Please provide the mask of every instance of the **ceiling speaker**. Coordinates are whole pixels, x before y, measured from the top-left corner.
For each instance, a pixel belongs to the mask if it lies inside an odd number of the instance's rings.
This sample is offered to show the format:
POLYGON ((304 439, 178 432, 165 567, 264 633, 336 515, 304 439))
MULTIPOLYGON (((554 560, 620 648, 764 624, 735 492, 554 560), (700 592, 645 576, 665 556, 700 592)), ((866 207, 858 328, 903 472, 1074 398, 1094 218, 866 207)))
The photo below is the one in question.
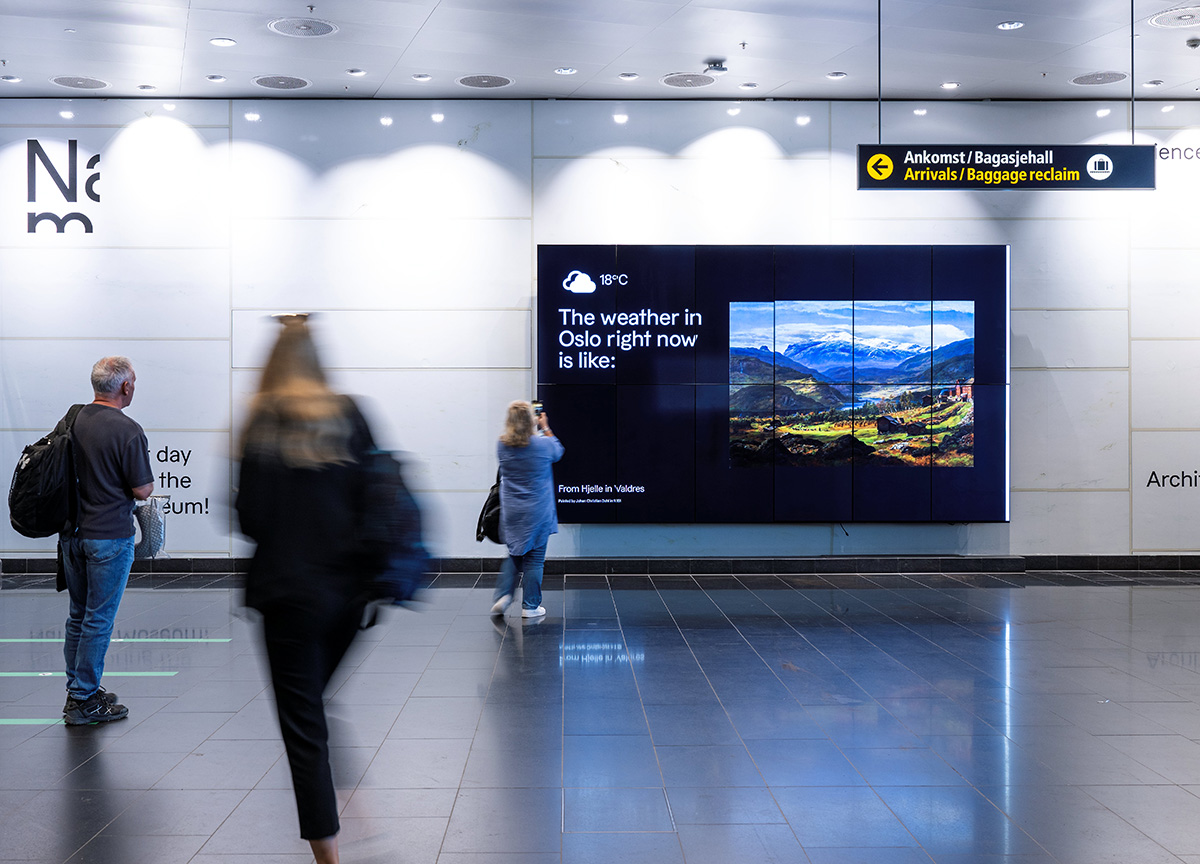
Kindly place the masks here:
POLYGON ((49 79, 56 85, 72 89, 83 90, 96 90, 108 88, 110 85, 108 82, 94 78, 82 76, 60 76, 49 79))
POLYGON ((267 25, 269 29, 280 35, 298 38, 311 38, 331 35, 338 31, 338 27, 331 22, 313 18, 280 18, 270 21, 267 25))
POLYGON ((275 90, 298 90, 310 86, 311 82, 305 79, 296 77, 279 75, 272 75, 268 76, 258 76, 253 79, 253 83, 263 88, 275 90))
POLYGON ((1200 6, 1190 6, 1170 9, 1151 16, 1147 22, 1153 26, 1169 29, 1180 29, 1200 26, 1200 6))
POLYGON ((495 75, 487 75, 477 74, 475 75, 469 75, 458 78, 455 82, 462 86, 477 89, 494 89, 508 86, 514 83, 512 79, 503 76, 495 75))
POLYGON ((679 72, 669 74, 660 79, 661 83, 670 87, 682 89, 693 89, 712 85, 717 79, 711 75, 700 73, 685 73, 679 72))
POLYGON ((1071 79, 1070 83, 1081 86, 1092 86, 1116 83, 1124 80, 1128 77, 1125 73, 1113 71, 1104 71, 1081 75, 1071 79))

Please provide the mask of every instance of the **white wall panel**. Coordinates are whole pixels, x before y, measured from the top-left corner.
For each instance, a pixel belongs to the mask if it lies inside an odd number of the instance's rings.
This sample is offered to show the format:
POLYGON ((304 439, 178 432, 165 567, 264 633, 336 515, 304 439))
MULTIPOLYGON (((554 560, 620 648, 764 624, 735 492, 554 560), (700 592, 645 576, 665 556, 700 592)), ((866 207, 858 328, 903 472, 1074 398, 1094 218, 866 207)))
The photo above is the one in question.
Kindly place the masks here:
POLYGON ((229 434, 225 431, 199 432, 147 429, 147 437, 155 480, 155 494, 169 496, 165 551, 174 558, 198 555, 230 555, 231 534, 229 434))
POLYGON ((751 244, 829 243, 829 193, 827 164, 820 160, 748 159, 744 161, 613 157, 576 160, 538 159, 534 167, 534 192, 537 204, 534 234, 536 243, 751 244))
MULTIPOLYGON (((487 495, 487 489, 480 491, 426 491, 417 493, 418 503, 422 510, 423 531, 434 554, 447 557, 465 557, 500 558, 506 555, 505 548, 488 540, 476 541, 475 535, 478 516, 487 495)), ((551 536, 547 551, 548 557, 565 555, 562 534, 551 536)), ((560 531, 569 530, 560 527, 560 531)))
MULTIPOLYGON (((883 109, 883 142, 959 144, 974 142, 997 144, 1064 143, 1129 143, 1127 102, 1003 102, 999 103, 938 101, 930 102, 913 101, 884 104, 883 109), (1096 111, 1107 107, 1111 113, 1099 118, 1096 111), (924 115, 914 115, 913 109, 925 110, 924 115)), ((874 122, 876 105, 868 103, 856 103, 855 108, 870 111, 871 133, 875 132, 874 122)), ((1138 111, 1139 126, 1143 121, 1143 113, 1138 111)), ((866 144, 877 140, 873 138, 859 142, 866 144)))
POLYGON ((999 225, 1010 246, 1011 287, 1010 302, 1014 309, 1099 308, 1122 308, 1128 305, 1129 289, 1129 219, 1121 217, 1107 220, 1097 219, 1047 220, 1024 218, 1005 219, 999 225))
POLYGON ((229 238, 229 130, 221 128, 193 128, 173 118, 160 114, 136 121, 122 129, 105 148, 102 161, 102 219, 107 228, 102 237, 115 245, 130 246, 227 247, 229 238))
POLYGON ((1123 371, 1055 370, 1051 371, 1016 371, 1012 373, 1010 426, 1011 482, 1014 489, 1128 489, 1129 435, 1128 375, 1123 371))
POLYGON ((530 306, 532 278, 531 226, 528 219, 466 220, 411 218, 373 220, 236 220, 233 235, 233 308, 322 309, 408 309, 530 306))
POLYGON ((99 335, 115 338, 137 338, 146 336, 149 328, 157 338, 229 338, 230 329, 229 304, 229 258, 225 249, 64 248, 49 256, 44 249, 0 248, 0 273, 5 274, 0 286, 0 338, 94 338, 99 335))
POLYGON ((1123 311, 1076 311, 1025 310, 1011 312, 1011 363, 1014 368, 1068 368, 1125 367, 1129 366, 1128 339, 1128 314, 1123 311))
POLYGON ((1135 248, 1179 249, 1192 250, 1200 248, 1200 238, 1193 219, 1200 187, 1200 154, 1196 149, 1200 144, 1200 128, 1184 126, 1176 129, 1153 129, 1141 136, 1145 143, 1154 143, 1158 149, 1167 148, 1169 158, 1156 160, 1156 189, 1151 193, 1146 193, 1135 211, 1137 218, 1131 221, 1131 242, 1135 248))
POLYGON ((1099 491, 1018 491, 1012 497, 1011 546, 1016 553, 1029 555, 1046 554, 1130 554, 1130 508, 1128 492, 1099 491))
MULTIPOLYGON (((522 310, 334 311, 323 312, 313 322, 323 363, 329 367, 362 368, 529 368, 531 364, 531 312, 522 310)), ((278 324, 264 311, 237 311, 233 317, 233 366, 252 367, 263 365, 277 334, 278 324)))
POLYGON ((337 373, 334 384, 342 391, 362 396, 364 413, 374 422, 374 436, 382 448, 407 451, 415 460, 429 464, 429 472, 421 488, 456 490, 487 489, 494 482, 496 467, 496 443, 501 432, 508 403, 516 399, 528 399, 532 396, 530 376, 526 370, 402 370, 398 371, 346 371, 337 373))
POLYGON ((1192 338, 1200 334, 1200 291, 1196 290, 1198 275, 1196 271, 1197 252, 1190 249, 1136 249, 1131 252, 1131 337, 1136 338, 1192 338))
POLYGON ((108 355, 123 355, 131 358, 137 377, 135 398, 126 412, 146 429, 219 430, 225 427, 229 393, 229 345, 228 341, 94 340, 0 340, 0 429, 49 430, 73 402, 91 402, 90 370, 97 360, 108 355))
POLYGON ((68 246, 94 247, 109 243, 117 229, 112 220, 113 207, 105 194, 104 173, 108 166, 102 157, 120 128, 62 126, 0 128, 0 175, 6 182, 0 183, 0 234, 8 245, 20 245, 49 252, 68 246), (64 222, 61 234, 51 222, 38 221, 32 234, 27 231, 29 214, 51 214, 64 220, 73 213, 83 217, 64 222), (28 180, 27 163, 32 149, 36 161, 32 187, 28 180), (72 175, 70 155, 72 140, 75 144, 75 170, 72 175), (98 154, 102 160, 91 168, 86 167, 98 154), (89 182, 93 194, 102 199, 96 202, 88 194, 89 182), (53 172, 44 165, 40 153, 49 162, 53 172), (60 190, 55 180, 55 174, 66 190, 60 190), (87 233, 84 218, 90 223, 92 231, 87 233))
POLYGON ((1200 340, 1137 341, 1132 342, 1131 382, 1132 424, 1137 429, 1160 428, 1200 428, 1200 404, 1190 395, 1200 374, 1200 340))
POLYGON ((453 102, 434 109, 432 103, 385 102, 309 103, 297 102, 239 103, 239 111, 252 111, 261 118, 253 123, 236 114, 233 155, 234 209, 241 217, 378 219, 383 218, 526 218, 529 214, 529 102, 453 102), (429 119, 433 109, 445 115, 442 124, 429 119), (380 117, 392 117, 392 125, 381 126, 380 117))
POLYGON ((865 244, 892 245, 912 244, 977 245, 1005 244, 1009 242, 1003 231, 1005 223, 983 219, 941 219, 934 214, 897 221, 892 219, 856 219, 833 222, 831 243, 846 245, 861 245, 865 244))
POLYGON ((1192 550, 1196 548, 1196 527, 1200 520, 1200 438, 1195 431, 1140 431, 1134 433, 1131 469, 1133 512, 1133 546, 1135 551, 1143 552, 1192 550))
POLYGON ((0 184, 0 235, 6 239, 5 245, 22 245, 48 252, 73 246, 91 247, 109 245, 142 247, 158 245, 209 247, 228 243, 228 203, 225 195, 228 161, 228 129, 194 128, 167 116, 156 115, 116 128, 77 126, 0 128, 0 176, 12 181, 0 184), (89 219, 93 231, 86 233, 82 221, 68 221, 60 234, 50 222, 40 221, 32 235, 26 231, 29 212, 54 214, 62 219, 75 212, 89 219), (30 201, 26 167, 31 140, 37 141, 53 169, 52 173, 39 157, 35 164, 34 201, 30 201), (71 189, 70 141, 76 141, 75 184, 71 189), (58 189, 55 173, 67 189, 58 189))
POLYGON ((828 150, 828 103, 753 102, 584 102, 561 101, 534 103, 534 158, 668 158, 681 155, 696 157, 734 142, 747 158, 826 158, 828 150), (624 123, 614 119, 624 116, 624 123))

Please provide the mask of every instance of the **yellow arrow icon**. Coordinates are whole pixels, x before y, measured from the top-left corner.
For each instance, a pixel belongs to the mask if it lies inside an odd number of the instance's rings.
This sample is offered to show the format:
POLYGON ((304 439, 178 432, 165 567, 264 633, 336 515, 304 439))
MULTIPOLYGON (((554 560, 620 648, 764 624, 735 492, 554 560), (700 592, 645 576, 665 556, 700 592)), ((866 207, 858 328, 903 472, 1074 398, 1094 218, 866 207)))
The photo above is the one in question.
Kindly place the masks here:
POLYGON ((889 156, 885 154, 877 154, 870 157, 868 161, 868 171, 871 176, 880 180, 887 179, 891 174, 893 170, 893 163, 889 156))

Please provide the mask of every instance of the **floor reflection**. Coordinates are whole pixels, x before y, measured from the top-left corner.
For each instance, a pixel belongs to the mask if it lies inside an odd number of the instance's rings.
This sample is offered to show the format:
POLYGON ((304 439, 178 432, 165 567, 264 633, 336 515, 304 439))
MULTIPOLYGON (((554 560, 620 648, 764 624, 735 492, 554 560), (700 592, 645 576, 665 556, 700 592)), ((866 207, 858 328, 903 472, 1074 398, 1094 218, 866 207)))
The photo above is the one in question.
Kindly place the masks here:
MULTIPOLYGON (((585 576, 546 581, 545 620, 490 617, 490 577, 457 576, 431 591, 422 612, 398 611, 362 637, 329 693, 335 775, 343 808, 343 860, 481 864, 583 862, 996 862, 1200 862, 1200 576, 1048 573, 851 576, 585 576)), ((62 614, 60 597, 43 586, 2 592, 0 647, 0 859, 33 862, 264 864, 305 860, 254 625, 238 617, 230 586, 131 587, 117 627, 143 641, 114 642, 108 668, 131 718, 99 727, 67 728, 57 721, 63 699, 58 644, 45 640, 62 614)))

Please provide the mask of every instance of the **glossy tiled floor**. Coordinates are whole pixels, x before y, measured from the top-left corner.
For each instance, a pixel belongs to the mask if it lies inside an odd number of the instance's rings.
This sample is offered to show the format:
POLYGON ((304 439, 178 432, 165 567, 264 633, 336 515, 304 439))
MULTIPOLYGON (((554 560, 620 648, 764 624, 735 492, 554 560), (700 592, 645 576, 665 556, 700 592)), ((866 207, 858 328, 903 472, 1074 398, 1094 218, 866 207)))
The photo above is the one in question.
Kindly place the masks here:
MULTIPOLYGON (((400 611, 362 637, 330 690, 334 768, 343 804, 342 861, 429 864, 756 864, 760 862, 998 864, 1200 862, 1200 578, 1185 572, 1133 580, 1122 574, 1035 573, 1022 576, 748 577, 568 577, 546 587, 547 618, 534 624, 490 619, 490 577, 443 577, 422 613, 400 611)), ((301 842, 254 625, 237 617, 236 592, 214 577, 136 578, 122 608, 105 682, 132 709, 128 721, 71 729, 56 721, 63 697, 60 663, 62 596, 6 578, 0 603, 0 861, 106 864, 299 864, 311 860, 301 842)))

